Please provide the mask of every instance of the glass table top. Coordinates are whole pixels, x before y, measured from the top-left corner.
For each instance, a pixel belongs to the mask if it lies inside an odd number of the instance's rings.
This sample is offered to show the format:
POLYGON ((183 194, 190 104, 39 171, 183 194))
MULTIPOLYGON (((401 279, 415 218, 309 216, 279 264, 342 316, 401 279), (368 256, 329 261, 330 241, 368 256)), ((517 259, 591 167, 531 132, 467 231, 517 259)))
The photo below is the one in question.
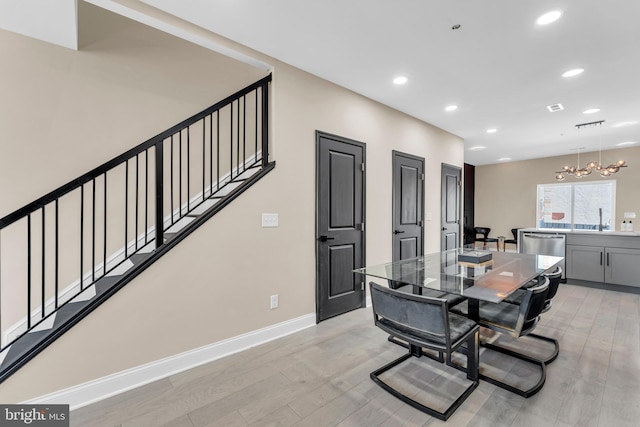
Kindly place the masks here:
POLYGON ((460 248, 448 251, 429 254, 422 257, 370 266, 354 270, 354 272, 391 281, 428 288, 479 300, 493 302, 499 302, 526 283, 543 273, 551 271, 562 261, 564 257, 492 251, 477 251, 460 248), (489 261, 477 262, 474 258, 481 259, 488 254, 492 257, 489 261), (459 260, 466 257, 475 260, 471 262, 459 260))

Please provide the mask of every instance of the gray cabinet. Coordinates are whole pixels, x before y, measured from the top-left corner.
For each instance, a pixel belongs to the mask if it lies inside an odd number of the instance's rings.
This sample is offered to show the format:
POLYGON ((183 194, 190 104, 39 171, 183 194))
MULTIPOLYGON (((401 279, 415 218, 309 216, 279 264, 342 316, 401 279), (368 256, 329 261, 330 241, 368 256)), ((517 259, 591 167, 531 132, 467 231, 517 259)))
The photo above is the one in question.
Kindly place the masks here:
POLYGON ((635 286, 640 288, 640 250, 636 249, 614 248, 605 248, 605 283, 635 286))
POLYGON ((566 250, 566 278, 573 279, 593 281, 604 282, 605 273, 604 268, 604 247, 599 247, 576 245, 567 245, 566 250))
MULTIPOLYGON (((605 244, 614 242, 600 236, 590 242, 585 239, 574 239, 574 243, 582 243, 578 245, 569 243, 566 248, 566 278, 581 280, 640 287, 640 249, 629 247, 610 247, 605 244), (586 244, 585 243, 601 244, 599 246, 586 244)), ((627 244, 623 246, 636 246, 627 244)))

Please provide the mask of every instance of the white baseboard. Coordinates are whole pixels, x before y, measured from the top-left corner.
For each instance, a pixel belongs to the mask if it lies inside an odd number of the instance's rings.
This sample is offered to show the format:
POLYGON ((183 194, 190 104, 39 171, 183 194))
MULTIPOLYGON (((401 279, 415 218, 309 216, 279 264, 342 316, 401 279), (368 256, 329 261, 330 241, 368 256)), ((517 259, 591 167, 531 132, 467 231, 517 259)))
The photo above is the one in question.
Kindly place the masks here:
POLYGON ((136 367, 26 401, 21 404, 69 404, 71 410, 79 408, 172 375, 279 338, 316 325, 316 314, 312 313, 228 339, 136 367))

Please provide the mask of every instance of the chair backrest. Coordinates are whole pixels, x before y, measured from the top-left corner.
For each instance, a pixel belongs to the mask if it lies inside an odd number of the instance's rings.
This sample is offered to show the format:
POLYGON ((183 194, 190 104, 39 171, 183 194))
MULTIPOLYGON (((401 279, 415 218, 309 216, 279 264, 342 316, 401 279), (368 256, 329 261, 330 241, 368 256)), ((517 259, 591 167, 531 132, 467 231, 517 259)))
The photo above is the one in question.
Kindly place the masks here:
POLYGON ((520 305, 520 311, 515 329, 516 333, 520 336, 526 335, 536 327, 541 313, 545 306, 546 298, 549 288, 550 281, 546 276, 542 276, 542 278, 537 286, 528 288, 526 289, 526 293, 520 305))
POLYGON ((513 236, 513 240, 518 241, 518 232, 519 228, 513 228, 512 227, 511 232, 513 236))
POLYGON ((418 332, 418 335, 426 336, 436 344, 450 348, 450 335, 448 311, 448 303, 446 299, 428 297, 400 292, 370 281, 370 291, 375 325, 391 334, 398 336, 405 335, 412 330, 418 332))
POLYGON ((476 235, 480 234, 485 238, 487 238, 491 230, 491 228, 487 227, 476 227, 474 228, 476 235))
POLYGON ((549 289, 546 298, 547 301, 549 301, 554 297, 557 292, 562 276, 562 271, 563 271, 561 267, 557 267, 556 271, 545 275, 549 280, 549 289))

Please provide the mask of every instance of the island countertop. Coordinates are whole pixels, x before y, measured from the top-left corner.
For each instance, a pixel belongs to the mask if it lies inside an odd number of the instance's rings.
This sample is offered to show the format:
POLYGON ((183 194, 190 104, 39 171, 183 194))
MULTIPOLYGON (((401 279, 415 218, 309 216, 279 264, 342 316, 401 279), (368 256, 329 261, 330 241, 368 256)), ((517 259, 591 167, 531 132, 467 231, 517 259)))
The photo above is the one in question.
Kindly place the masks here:
POLYGON ((610 236, 636 237, 640 236, 640 232, 635 231, 631 232, 615 231, 610 231, 606 230, 602 231, 594 230, 581 230, 544 228, 537 228, 533 227, 531 228, 523 228, 518 231, 523 232, 528 232, 543 233, 556 234, 579 235, 584 235, 597 236, 595 235, 610 236))

